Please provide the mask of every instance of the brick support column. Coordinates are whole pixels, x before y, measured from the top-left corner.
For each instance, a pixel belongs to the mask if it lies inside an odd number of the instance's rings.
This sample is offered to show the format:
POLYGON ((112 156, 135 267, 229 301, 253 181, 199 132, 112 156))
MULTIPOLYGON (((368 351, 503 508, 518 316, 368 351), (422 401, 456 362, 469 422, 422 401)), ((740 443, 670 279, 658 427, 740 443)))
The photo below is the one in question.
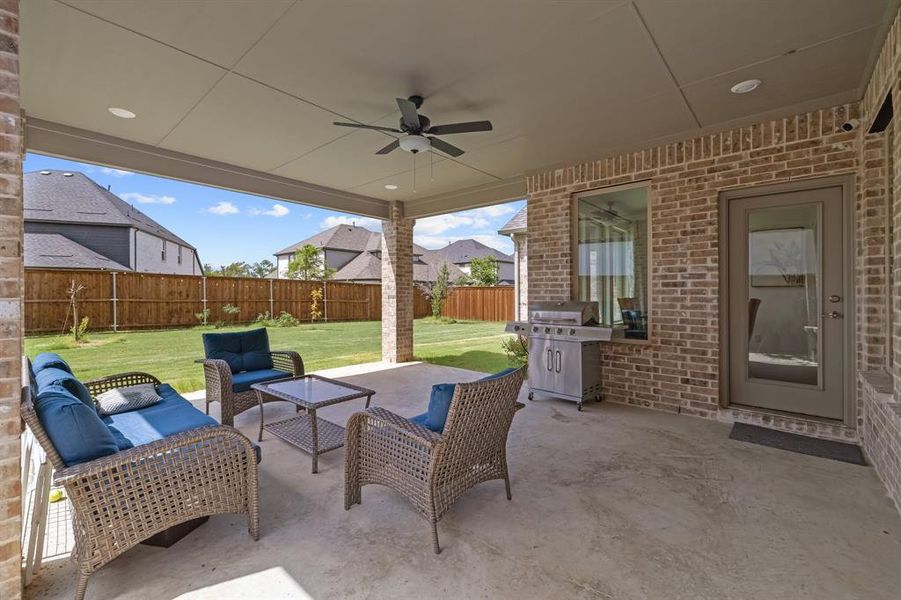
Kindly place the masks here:
POLYGON ((384 361, 394 363, 413 360, 413 289, 412 234, 415 221, 404 217, 402 204, 393 202, 390 209, 390 218, 383 223, 382 262, 382 357, 384 361))
POLYGON ((19 413, 19 403, 21 387, 23 267, 22 256, 23 241, 22 158, 23 148, 19 102, 18 49, 18 0, 0 0, 0 598, 11 600, 22 598, 20 532, 22 526, 20 472, 20 441, 21 423, 19 413))

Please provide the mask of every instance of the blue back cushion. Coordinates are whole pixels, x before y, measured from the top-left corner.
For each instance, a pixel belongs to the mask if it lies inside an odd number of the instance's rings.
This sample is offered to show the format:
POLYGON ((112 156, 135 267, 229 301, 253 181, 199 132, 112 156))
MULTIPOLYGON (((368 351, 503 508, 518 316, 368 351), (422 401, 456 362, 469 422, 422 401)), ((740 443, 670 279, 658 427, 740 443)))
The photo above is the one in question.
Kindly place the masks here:
POLYGON ((57 385, 64 387, 71 394, 90 407, 96 408, 87 387, 69 372, 55 367, 46 367, 36 373, 35 378, 37 386, 36 391, 37 395, 48 386, 57 385))
POLYGON ((61 369, 70 373, 72 373, 71 369, 64 359, 56 353, 46 352, 37 355, 32 363, 32 367, 35 373, 36 374, 45 368, 51 367, 61 369))
MULTIPOLYGON (((436 432, 442 433, 445 426, 456 384, 443 383, 434 385, 431 390, 428 411, 423 415, 419 415, 412 420, 418 424, 423 425, 436 432), (424 423, 421 419, 425 416, 424 423)), ((502 377, 516 370, 516 368, 508 368, 500 372, 483 377, 478 381, 485 381, 502 377)))
POLYGON ((116 439, 105 424, 101 420, 96 411, 67 391, 62 385, 50 384, 43 388, 35 400, 35 411, 45 431, 65 464, 69 466, 89 461, 104 456, 116 453, 119 449, 116 439))
POLYGON ((27 359, 27 363, 29 374, 29 386, 31 390, 33 395, 37 395, 37 383, 32 361, 29 359, 27 359))
POLYGON ((268 331, 264 328, 249 331, 229 333, 212 333, 202 334, 206 358, 219 359, 226 361, 233 373, 266 369, 271 369, 273 365, 269 348, 268 331))

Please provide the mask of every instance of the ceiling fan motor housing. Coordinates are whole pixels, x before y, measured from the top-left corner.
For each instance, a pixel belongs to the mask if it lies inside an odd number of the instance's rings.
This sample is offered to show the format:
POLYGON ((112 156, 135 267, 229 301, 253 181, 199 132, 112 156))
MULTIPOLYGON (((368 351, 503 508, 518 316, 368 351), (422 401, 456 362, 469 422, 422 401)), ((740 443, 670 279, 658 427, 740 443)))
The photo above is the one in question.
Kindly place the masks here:
POLYGON ((404 121, 403 116, 399 121, 399 126, 402 131, 412 133, 418 133, 422 131, 427 131, 430 126, 431 122, 429 118, 424 115, 419 114, 419 129, 415 130, 407 126, 407 125, 404 121))

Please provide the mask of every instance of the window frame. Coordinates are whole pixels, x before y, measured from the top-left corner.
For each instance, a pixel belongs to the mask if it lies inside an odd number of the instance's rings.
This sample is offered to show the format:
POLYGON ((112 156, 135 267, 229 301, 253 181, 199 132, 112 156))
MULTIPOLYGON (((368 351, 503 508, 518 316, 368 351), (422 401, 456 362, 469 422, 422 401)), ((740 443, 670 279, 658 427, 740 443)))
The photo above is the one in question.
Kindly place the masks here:
POLYGON ((161 260, 161 262, 166 262, 167 260, 167 252, 166 241, 164 238, 162 241, 161 260))
POLYGON ((578 233, 579 209, 579 201, 584 197, 617 192, 631 189, 646 188, 646 204, 647 218, 646 235, 647 239, 646 248, 646 284, 647 327, 648 335, 647 339, 634 339, 622 337, 612 337, 610 342, 639 345, 648 345, 654 343, 654 337, 652 324, 654 319, 652 286, 653 272, 651 259, 653 243, 652 220, 652 198, 653 188, 651 179, 645 179, 622 184, 604 186, 583 190, 572 194, 570 201, 570 222, 571 286, 570 300, 578 301, 579 291, 579 237, 578 233))

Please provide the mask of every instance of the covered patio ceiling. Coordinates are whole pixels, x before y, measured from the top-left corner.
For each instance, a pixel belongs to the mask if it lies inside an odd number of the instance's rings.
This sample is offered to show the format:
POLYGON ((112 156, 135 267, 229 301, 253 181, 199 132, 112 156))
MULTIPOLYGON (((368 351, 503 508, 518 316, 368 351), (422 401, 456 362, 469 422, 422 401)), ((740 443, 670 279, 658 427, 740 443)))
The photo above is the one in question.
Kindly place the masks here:
POLYGON ((405 201, 407 216, 422 216, 522 197, 525 174, 540 168, 587 159, 730 125, 859 99, 897 0, 794 0, 785 3, 750 0, 600 0, 580 1, 460 0, 448 3, 387 0, 132 3, 95 0, 30 0, 21 7, 21 84, 29 150, 121 167, 383 218, 390 200, 405 201), (399 150, 381 157, 374 153, 390 140, 390 134, 335 127, 335 119, 395 127, 399 117, 394 97, 425 96, 421 112, 437 123, 491 119, 494 131, 445 136, 467 152, 457 159, 436 153, 433 169, 428 156, 417 156, 418 183, 413 191, 413 155, 399 150), (733 83, 752 78, 764 81, 753 94, 730 94, 733 83), (138 115, 129 120, 112 117, 108 107, 125 107, 138 115))

